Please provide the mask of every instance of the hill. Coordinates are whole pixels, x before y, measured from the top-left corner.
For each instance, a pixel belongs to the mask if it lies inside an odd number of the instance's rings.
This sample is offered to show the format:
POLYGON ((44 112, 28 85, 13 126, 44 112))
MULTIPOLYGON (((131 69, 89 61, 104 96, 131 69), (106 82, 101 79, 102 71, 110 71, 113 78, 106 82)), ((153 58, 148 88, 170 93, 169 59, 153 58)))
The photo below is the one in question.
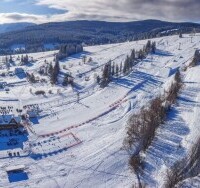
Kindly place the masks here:
MULTIPOLYGON (((155 53, 149 53, 143 60, 139 60, 126 75, 121 71, 118 75, 114 75, 107 87, 101 88, 97 82, 97 75, 102 76, 106 63, 111 60, 111 66, 120 66, 131 54, 133 49, 139 51, 147 44, 147 40, 142 40, 120 43, 85 47, 83 52, 69 57, 59 62, 60 66, 59 79, 55 85, 51 85, 49 73, 44 73, 51 63, 53 64, 56 51, 43 52, 28 54, 30 62, 22 64, 17 54, 13 56, 8 70, 8 63, 1 63, 0 72, 1 83, 7 83, 6 87, 0 89, 0 94, 2 121, 8 113, 22 114, 24 118, 24 126, 25 132, 1 130, 0 139, 0 186, 5 187, 24 187, 28 186, 37 188, 42 187, 96 187, 138 187, 138 180, 135 172, 130 170, 129 161, 131 155, 134 151, 134 146, 128 153, 123 144, 127 134, 127 122, 129 118, 148 107, 152 100, 161 95, 174 92, 168 92, 168 88, 175 83, 174 79, 178 69, 180 72, 183 85, 173 105, 169 109, 164 119, 156 130, 153 140, 148 148, 143 153, 141 160, 142 164, 140 177, 142 182, 149 187, 163 187, 167 172, 177 161, 181 161, 190 151, 200 134, 200 101, 199 64, 193 67, 189 66, 194 56, 195 51, 200 48, 200 35, 198 32, 193 38, 188 34, 184 34, 182 38, 177 35, 154 38, 157 48, 155 53), (64 75, 69 75, 74 78, 74 85, 61 85, 64 75), (16 169, 17 166, 22 168, 14 173, 7 173, 5 169, 16 169), (33 74, 36 81, 32 83, 25 77, 33 74), (27 111, 38 112, 32 117, 26 115, 27 111), (87 61, 83 61, 86 57, 87 61)), ((180 187, 199 187, 199 161, 195 170, 185 170, 180 187)), ((149 120, 152 116, 143 116, 149 120)), ((181 164, 186 167, 186 162, 181 164)))
POLYGON ((181 32, 191 32, 195 28, 198 32, 200 29, 200 25, 192 23, 174 23, 155 20, 143 20, 145 21, 126 22, 128 23, 113 22, 91 21, 74 21, 55 23, 49 23, 38 25, 31 26, 14 32, 10 32, 6 33, 0 35, 0 54, 11 53, 15 46, 20 46, 28 52, 44 51, 45 50, 56 48, 61 44, 66 43, 84 43, 88 45, 92 45, 112 43, 123 42, 129 40, 133 40, 149 38, 153 37, 158 36, 168 35, 181 32))
POLYGON ((32 26, 36 24, 31 23, 27 23, 23 22, 21 23, 16 23, 4 24, 0 24, 0 34, 4 33, 9 32, 20 30, 21 30, 29 26, 32 26))

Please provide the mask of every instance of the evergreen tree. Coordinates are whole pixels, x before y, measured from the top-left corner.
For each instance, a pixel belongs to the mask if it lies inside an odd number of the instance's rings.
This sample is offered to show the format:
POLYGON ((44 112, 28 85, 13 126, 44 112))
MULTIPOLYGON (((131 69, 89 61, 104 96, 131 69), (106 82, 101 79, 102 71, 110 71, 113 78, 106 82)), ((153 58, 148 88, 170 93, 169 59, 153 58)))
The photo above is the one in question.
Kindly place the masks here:
POLYGON ((114 76, 115 72, 115 64, 113 62, 112 66, 111 75, 114 76))
POLYGON ((130 57, 128 56, 127 55, 125 62, 124 61, 123 74, 129 73, 128 72, 130 71, 131 65, 130 57))
POLYGON ((54 84, 57 82, 57 78, 60 70, 59 62, 60 61, 56 60, 55 65, 53 69, 53 72, 50 79, 51 83, 54 84))
POLYGON ((32 72, 31 76, 31 80, 29 80, 33 83, 37 82, 36 81, 34 74, 32 72))
POLYGON ((22 54, 21 56, 21 62, 23 65, 24 62, 24 58, 22 54))
POLYGON ((7 62, 9 61, 7 55, 5 58, 5 64, 9 63, 7 62))
POLYGON ((36 83, 36 81, 35 77, 33 73, 31 74, 27 73, 27 78, 30 83, 36 83))
POLYGON ((104 67, 103 74, 102 75, 102 79, 107 82, 109 82, 111 77, 112 70, 111 69, 111 61, 109 61, 104 67))
POLYGON ((117 78, 119 74, 119 68, 118 64, 116 64, 116 69, 115 71, 117 78))
POLYGON ((196 50, 194 56, 194 57, 190 65, 191 66, 196 66, 198 62, 199 64, 200 60, 200 51, 198 50, 196 50))
POLYGON ((123 68, 123 74, 126 74, 127 69, 127 65, 125 61, 123 68))
POLYGON ((144 50, 146 53, 147 55, 151 50, 151 46, 152 48, 151 41, 149 39, 145 47, 145 50, 144 50))
POLYGON ((123 66, 121 61, 120 66, 120 70, 119 71, 121 75, 122 71, 123 66))
POLYGON ((62 85, 65 86, 69 85, 68 84, 68 75, 65 75, 62 85))
POLYGON ((51 62, 49 66, 48 74, 52 75, 53 73, 53 66, 51 62))
POLYGON ((29 58, 27 54, 24 58, 24 62, 26 65, 29 61, 29 58))
POLYGON ((66 44, 65 45, 61 45, 59 51, 57 55, 59 61, 60 60, 61 60, 71 55, 78 53, 83 52, 83 47, 82 45, 66 44))
POLYGON ((111 78, 112 72, 112 67, 111 62, 113 61, 109 60, 108 64, 107 62, 108 66, 108 80, 112 79, 111 78))
POLYGON ((135 50, 134 48, 131 52, 131 56, 130 57, 131 61, 134 61, 136 57, 135 54, 135 50))
POLYGON ((10 55, 9 62, 9 63, 13 63, 13 59, 12 55, 10 55))
POLYGON ((108 68, 109 70, 108 65, 107 63, 104 67, 102 77, 103 80, 107 81, 109 77, 109 73, 108 68))
POLYGON ((143 50, 141 48, 138 53, 138 58, 141 59, 141 60, 145 58, 145 55, 143 50))
POLYGON ((155 54, 156 52, 156 42, 153 42, 151 46, 151 53, 155 54))
POLYGON ((98 84, 100 83, 100 79, 99 74, 96 79, 98 84))

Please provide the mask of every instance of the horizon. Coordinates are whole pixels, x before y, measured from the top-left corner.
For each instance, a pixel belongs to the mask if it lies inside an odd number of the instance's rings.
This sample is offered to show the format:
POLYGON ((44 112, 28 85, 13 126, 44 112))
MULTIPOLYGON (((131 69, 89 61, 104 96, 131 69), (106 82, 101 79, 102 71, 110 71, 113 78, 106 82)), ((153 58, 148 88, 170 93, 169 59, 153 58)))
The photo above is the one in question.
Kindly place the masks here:
POLYGON ((30 24, 39 25, 51 23, 57 23, 72 22, 78 22, 82 21, 85 22, 83 21, 92 22, 98 22, 113 23, 131 23, 135 22, 150 21, 158 21, 162 22, 177 23, 189 23, 200 24, 200 22, 186 21, 176 21, 178 22, 173 21, 169 21, 154 19, 137 20, 129 21, 111 21, 95 20, 83 20, 79 19, 81 20, 75 20, 59 21, 52 21, 41 23, 25 22, 18 22, 4 23, 0 23, 0 25, 18 24, 30 24))
POLYGON ((52 22, 75 21, 83 20, 92 21, 120 22, 129 22, 145 20, 159 20, 171 22, 187 22, 200 23, 200 12, 199 14, 200 2, 197 0, 165 0, 161 2, 160 0, 147 1, 145 0, 140 1, 138 0, 116 0, 118 1, 110 0, 109 2, 105 0, 88 0, 86 3, 82 0, 76 0, 75 2, 71 0, 5 0, 0 1, 0 24, 11 23, 18 23, 25 22, 39 24, 52 22))

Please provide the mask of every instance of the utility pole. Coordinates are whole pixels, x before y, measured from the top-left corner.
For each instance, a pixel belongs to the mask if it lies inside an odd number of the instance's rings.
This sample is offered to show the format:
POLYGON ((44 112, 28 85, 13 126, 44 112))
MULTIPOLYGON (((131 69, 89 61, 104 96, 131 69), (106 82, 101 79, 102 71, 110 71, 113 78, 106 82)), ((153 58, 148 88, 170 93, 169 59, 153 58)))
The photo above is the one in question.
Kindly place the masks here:
POLYGON ((81 93, 77 92, 77 103, 79 103, 80 99, 80 94, 81 93))

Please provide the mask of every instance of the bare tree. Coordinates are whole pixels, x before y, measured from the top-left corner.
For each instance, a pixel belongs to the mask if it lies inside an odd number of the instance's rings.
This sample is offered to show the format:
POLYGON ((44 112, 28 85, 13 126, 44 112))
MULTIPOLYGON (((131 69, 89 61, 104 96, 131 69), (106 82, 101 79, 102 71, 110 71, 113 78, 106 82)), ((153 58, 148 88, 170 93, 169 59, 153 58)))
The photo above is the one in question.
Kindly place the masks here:
POLYGON ((165 178, 165 183, 164 187, 166 188, 170 188, 174 187, 184 181, 185 179, 190 178, 197 176, 200 172, 200 137, 192 147, 187 156, 185 156, 182 160, 178 161, 172 166, 170 170, 167 171, 166 180, 165 178))
MULTIPOLYGON (((141 171, 143 164, 140 156, 140 152, 145 152, 149 147, 152 143, 155 137, 157 129, 164 122, 167 112, 169 108, 164 104, 169 103, 170 106, 175 103, 177 97, 180 90, 182 86, 181 76, 178 70, 174 77, 174 81, 168 91, 164 96, 160 96, 151 101, 149 106, 140 110, 138 114, 133 114, 129 119, 127 123, 127 136, 124 140, 124 145, 125 149, 129 152, 130 156, 129 164, 131 169, 134 171, 137 176, 138 180, 139 187, 141 187, 140 176, 141 171), (134 147, 134 152, 132 151, 134 147)), ((168 179, 172 179, 169 181, 169 185, 176 183, 180 180, 181 172, 178 171, 177 174, 173 173, 174 169, 170 170, 168 173, 168 179), (176 174, 172 177, 171 174, 176 174)), ((179 169, 180 164, 177 164, 177 168, 175 169, 179 169)))

